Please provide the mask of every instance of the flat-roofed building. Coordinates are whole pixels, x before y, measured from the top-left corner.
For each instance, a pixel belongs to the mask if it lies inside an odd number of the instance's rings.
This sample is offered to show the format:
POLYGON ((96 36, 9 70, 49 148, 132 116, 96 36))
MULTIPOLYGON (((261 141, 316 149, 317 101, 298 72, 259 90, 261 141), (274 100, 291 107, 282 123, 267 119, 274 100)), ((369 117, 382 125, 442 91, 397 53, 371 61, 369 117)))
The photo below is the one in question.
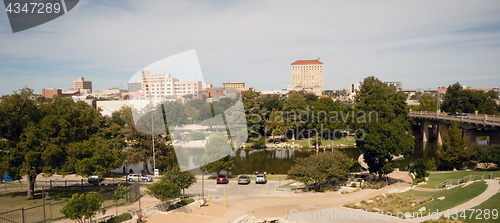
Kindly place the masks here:
POLYGON ((90 90, 91 93, 92 91, 92 81, 84 80, 84 77, 78 77, 78 80, 76 81, 74 81, 74 89, 79 90, 86 89, 90 90))
POLYGON ((388 82, 385 82, 390 86, 395 86, 398 91, 402 91, 403 90, 402 87, 402 82, 392 81, 388 82))
POLYGON ((151 98, 156 99, 160 99, 168 97, 178 97, 176 98, 184 97, 188 95, 192 95, 193 99, 199 97, 202 89, 202 81, 180 81, 169 74, 150 74, 149 71, 142 71, 142 84, 141 88, 145 98, 147 99, 151 98))
POLYGON ((322 95, 323 89, 323 64, 319 59, 313 60, 297 60, 291 64, 291 69, 292 89, 297 91, 302 90, 313 93, 318 96, 322 95))
POLYGON ((225 90, 237 90, 245 88, 245 83, 243 82, 224 82, 223 81, 222 86, 225 90))
POLYGON ((60 89, 49 88, 47 89, 43 88, 45 89, 42 89, 42 96, 46 98, 53 98, 55 96, 62 96, 62 90, 60 89))

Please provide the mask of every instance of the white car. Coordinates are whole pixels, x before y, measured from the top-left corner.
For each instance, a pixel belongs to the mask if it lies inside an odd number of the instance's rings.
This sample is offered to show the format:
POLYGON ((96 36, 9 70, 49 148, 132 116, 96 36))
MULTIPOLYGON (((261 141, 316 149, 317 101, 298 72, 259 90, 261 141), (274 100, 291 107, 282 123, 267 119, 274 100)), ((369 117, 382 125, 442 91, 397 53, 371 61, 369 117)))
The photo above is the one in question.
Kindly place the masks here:
POLYGON ((127 181, 139 181, 152 182, 154 178, 140 174, 129 174, 127 177, 127 181))
POLYGON ((267 179, 266 175, 262 174, 258 174, 256 177, 255 181, 257 184, 260 183, 265 183, 263 184, 267 183, 267 179))

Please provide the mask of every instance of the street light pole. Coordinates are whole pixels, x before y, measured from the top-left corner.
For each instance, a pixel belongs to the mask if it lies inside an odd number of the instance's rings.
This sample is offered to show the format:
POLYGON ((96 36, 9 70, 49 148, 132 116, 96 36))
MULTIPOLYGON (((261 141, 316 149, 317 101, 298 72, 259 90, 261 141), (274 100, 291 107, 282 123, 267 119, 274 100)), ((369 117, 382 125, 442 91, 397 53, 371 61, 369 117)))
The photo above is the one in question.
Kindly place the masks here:
POLYGON ((152 141, 153 145, 152 143, 153 153, 153 173, 156 170, 155 165, 155 155, 154 140, 154 134, 153 119, 153 114, 155 110, 153 107, 151 114, 152 126, 152 141))

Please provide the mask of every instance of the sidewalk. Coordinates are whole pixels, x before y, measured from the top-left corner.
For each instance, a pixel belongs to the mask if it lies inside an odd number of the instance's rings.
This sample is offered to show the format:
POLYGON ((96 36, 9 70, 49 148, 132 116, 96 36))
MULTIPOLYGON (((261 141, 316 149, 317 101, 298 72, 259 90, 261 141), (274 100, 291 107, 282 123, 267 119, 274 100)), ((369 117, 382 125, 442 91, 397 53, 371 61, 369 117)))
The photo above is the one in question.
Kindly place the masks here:
MULTIPOLYGON (((272 193, 266 196, 249 196, 235 200, 228 200, 225 208, 224 199, 210 202, 208 206, 196 208, 189 213, 173 212, 167 214, 159 212, 146 219, 150 223, 176 222, 185 223, 202 223, 206 222, 215 223, 229 223, 243 215, 255 216, 258 219, 266 217, 290 217, 290 212, 293 208, 296 212, 310 212, 315 210, 334 209, 342 208, 343 204, 361 201, 374 196, 380 195, 384 193, 397 192, 407 189, 411 180, 406 172, 395 172, 390 176, 397 179, 403 179, 404 182, 390 185, 379 190, 366 189, 359 192, 348 194, 341 194, 337 192, 313 193, 292 193, 290 192, 272 193)), ((500 184, 494 180, 486 180, 488 187, 485 192, 467 202, 454 208, 461 210, 475 207, 488 199, 500 190, 500 184)), ((394 222, 420 222, 428 219, 411 219, 407 220, 393 219, 394 222)), ((438 214, 441 216, 446 212, 442 212, 438 214)))

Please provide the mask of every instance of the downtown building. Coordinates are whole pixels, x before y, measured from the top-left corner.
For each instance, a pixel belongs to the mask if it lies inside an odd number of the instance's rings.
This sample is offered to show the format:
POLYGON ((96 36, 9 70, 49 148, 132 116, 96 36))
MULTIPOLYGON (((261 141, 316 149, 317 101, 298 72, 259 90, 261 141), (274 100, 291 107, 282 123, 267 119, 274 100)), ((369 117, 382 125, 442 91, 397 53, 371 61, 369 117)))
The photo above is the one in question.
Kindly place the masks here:
POLYGON ((318 96, 321 96, 323 92, 323 64, 319 59, 313 60, 297 60, 291 64, 291 75, 292 83, 291 90, 299 91, 302 90, 311 93, 313 93, 318 96))
POLYGON ((176 78, 170 76, 170 74, 150 74, 149 71, 142 71, 141 82, 141 88, 142 94, 141 96, 145 99, 151 99, 160 100, 166 98, 179 98, 186 97, 191 94, 193 98, 197 98, 200 96, 202 88, 202 81, 180 81, 176 78))

